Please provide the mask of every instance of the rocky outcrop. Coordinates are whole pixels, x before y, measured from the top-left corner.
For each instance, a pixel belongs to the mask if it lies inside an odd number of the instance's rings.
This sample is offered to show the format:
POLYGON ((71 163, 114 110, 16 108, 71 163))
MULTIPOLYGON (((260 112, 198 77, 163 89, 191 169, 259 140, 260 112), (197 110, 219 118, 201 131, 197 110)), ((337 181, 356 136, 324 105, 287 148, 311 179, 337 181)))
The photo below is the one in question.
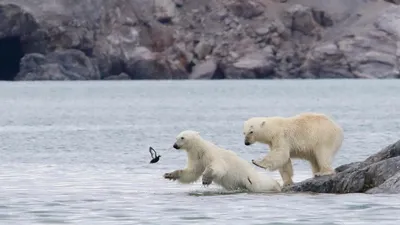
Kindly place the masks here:
POLYGON ((370 194, 385 193, 400 193, 400 141, 390 145, 363 161, 340 166, 341 167, 336 168, 336 174, 331 176, 325 176, 309 179, 284 188, 284 192, 305 192, 328 193, 366 193, 370 194))
MULTIPOLYGON (((323 2, 319 0, 205 0, 200 2, 192 0, 0 0, 0 42, 13 38, 19 41, 22 55, 41 54, 46 58, 48 54, 75 49, 85 54, 103 79, 125 73, 132 79, 229 79, 342 78, 400 78, 400 72, 400 41, 398 25, 400 21, 400 7, 396 1, 356 0, 328 0, 323 2)), ((52 78, 42 74, 32 74, 28 76, 18 75, 18 80, 52 78)), ((49 70, 48 75, 54 71, 55 67, 41 66, 42 70, 49 70)), ((6 49, 0 49, 3 52, 13 51, 14 46, 10 46, 6 49)), ((0 56, 0 75, 6 63, 2 64, 0 56)), ((77 79, 88 79, 87 74, 82 74, 77 79)), ((21 75, 26 67, 23 62, 20 67, 21 75)), ((17 55, 12 60, 19 62, 21 57, 17 55)), ((89 77, 98 79, 98 75, 89 77)))
POLYGON ((73 49, 68 50, 58 51, 50 53, 45 56, 39 53, 33 53, 25 55, 21 60, 20 71, 14 80, 27 80, 31 81, 34 80, 96 80, 100 79, 100 74, 97 67, 83 52, 73 49))

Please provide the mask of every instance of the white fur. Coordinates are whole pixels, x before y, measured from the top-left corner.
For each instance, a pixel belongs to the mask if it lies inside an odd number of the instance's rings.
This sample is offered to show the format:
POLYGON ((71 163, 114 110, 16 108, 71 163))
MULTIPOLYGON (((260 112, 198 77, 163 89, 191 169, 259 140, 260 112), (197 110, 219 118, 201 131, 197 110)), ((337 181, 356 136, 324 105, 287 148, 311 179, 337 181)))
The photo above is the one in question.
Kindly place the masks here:
POLYGON ((163 176, 167 179, 177 180, 182 183, 191 183, 196 181, 202 176, 203 184, 208 185, 213 182, 228 190, 244 189, 253 192, 266 192, 281 191, 281 187, 279 183, 271 177, 262 174, 256 171, 256 169, 252 164, 241 158, 232 151, 223 149, 208 141, 203 139, 197 132, 188 130, 180 133, 173 147, 181 149, 186 151, 188 159, 186 168, 182 170, 176 170, 171 173, 167 173, 163 176))
POLYGON ((341 146, 344 138, 343 132, 342 128, 324 114, 312 113, 304 113, 291 117, 254 117, 247 120, 244 124, 243 133, 245 137, 245 144, 250 145, 257 142, 263 143, 268 145, 271 151, 261 160, 253 160, 252 163, 258 166, 273 171, 278 169, 285 185, 293 184, 292 178, 293 174, 291 159, 303 159, 310 162, 314 176, 330 175, 335 173, 332 164, 333 158, 341 146))

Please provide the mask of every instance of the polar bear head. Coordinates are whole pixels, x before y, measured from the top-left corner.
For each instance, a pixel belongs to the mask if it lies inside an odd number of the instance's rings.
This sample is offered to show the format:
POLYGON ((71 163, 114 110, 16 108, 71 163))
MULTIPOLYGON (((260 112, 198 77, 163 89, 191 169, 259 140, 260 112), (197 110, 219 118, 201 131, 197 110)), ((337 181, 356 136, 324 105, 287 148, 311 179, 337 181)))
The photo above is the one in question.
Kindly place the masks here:
POLYGON ((176 149, 184 149, 186 150, 190 148, 195 142, 200 137, 199 132, 191 130, 186 130, 182 132, 176 137, 176 141, 173 146, 176 149))
POLYGON ((243 134, 245 138, 244 143, 245 145, 249 145, 254 144, 257 140, 257 135, 263 132, 260 130, 265 126, 266 122, 265 118, 253 117, 255 118, 251 118, 244 122, 243 130, 243 134))

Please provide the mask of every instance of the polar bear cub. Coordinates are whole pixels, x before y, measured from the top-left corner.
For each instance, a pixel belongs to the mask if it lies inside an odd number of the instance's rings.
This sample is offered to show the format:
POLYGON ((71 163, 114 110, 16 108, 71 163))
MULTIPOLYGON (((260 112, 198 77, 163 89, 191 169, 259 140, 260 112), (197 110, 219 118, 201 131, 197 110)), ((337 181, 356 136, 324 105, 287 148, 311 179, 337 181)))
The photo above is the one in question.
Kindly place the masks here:
POLYGON ((297 158, 309 161, 311 165, 312 171, 314 176, 330 175, 335 173, 332 164, 333 158, 341 146, 344 138, 343 131, 341 127, 325 115, 317 113, 303 113, 290 117, 253 117, 244 122, 243 132, 244 138, 244 143, 248 146, 256 142, 267 144, 271 151, 261 160, 252 160, 254 165, 273 171, 278 169, 282 177, 284 186, 293 184, 292 178, 293 174, 291 159, 297 158))
POLYGON ((164 174, 164 178, 172 180, 177 180, 181 183, 191 183, 197 181, 202 175, 202 181, 203 185, 209 185, 214 182, 227 190, 246 190, 252 192, 281 192, 281 185, 275 180, 273 178, 256 171, 256 169, 252 164, 241 158, 232 151, 224 149, 202 138, 198 132, 189 130, 181 132, 176 138, 176 141, 173 146, 176 150, 185 150, 187 154, 187 167, 184 169, 176 170, 170 173, 164 174))

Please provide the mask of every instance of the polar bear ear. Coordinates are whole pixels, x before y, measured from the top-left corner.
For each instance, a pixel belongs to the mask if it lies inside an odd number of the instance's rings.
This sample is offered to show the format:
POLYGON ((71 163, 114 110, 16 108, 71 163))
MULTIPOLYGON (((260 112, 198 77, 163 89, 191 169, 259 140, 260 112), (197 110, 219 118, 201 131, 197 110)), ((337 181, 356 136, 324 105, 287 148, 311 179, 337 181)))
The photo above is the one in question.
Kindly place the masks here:
POLYGON ((265 125, 266 121, 263 121, 260 126, 261 127, 263 127, 265 125))

